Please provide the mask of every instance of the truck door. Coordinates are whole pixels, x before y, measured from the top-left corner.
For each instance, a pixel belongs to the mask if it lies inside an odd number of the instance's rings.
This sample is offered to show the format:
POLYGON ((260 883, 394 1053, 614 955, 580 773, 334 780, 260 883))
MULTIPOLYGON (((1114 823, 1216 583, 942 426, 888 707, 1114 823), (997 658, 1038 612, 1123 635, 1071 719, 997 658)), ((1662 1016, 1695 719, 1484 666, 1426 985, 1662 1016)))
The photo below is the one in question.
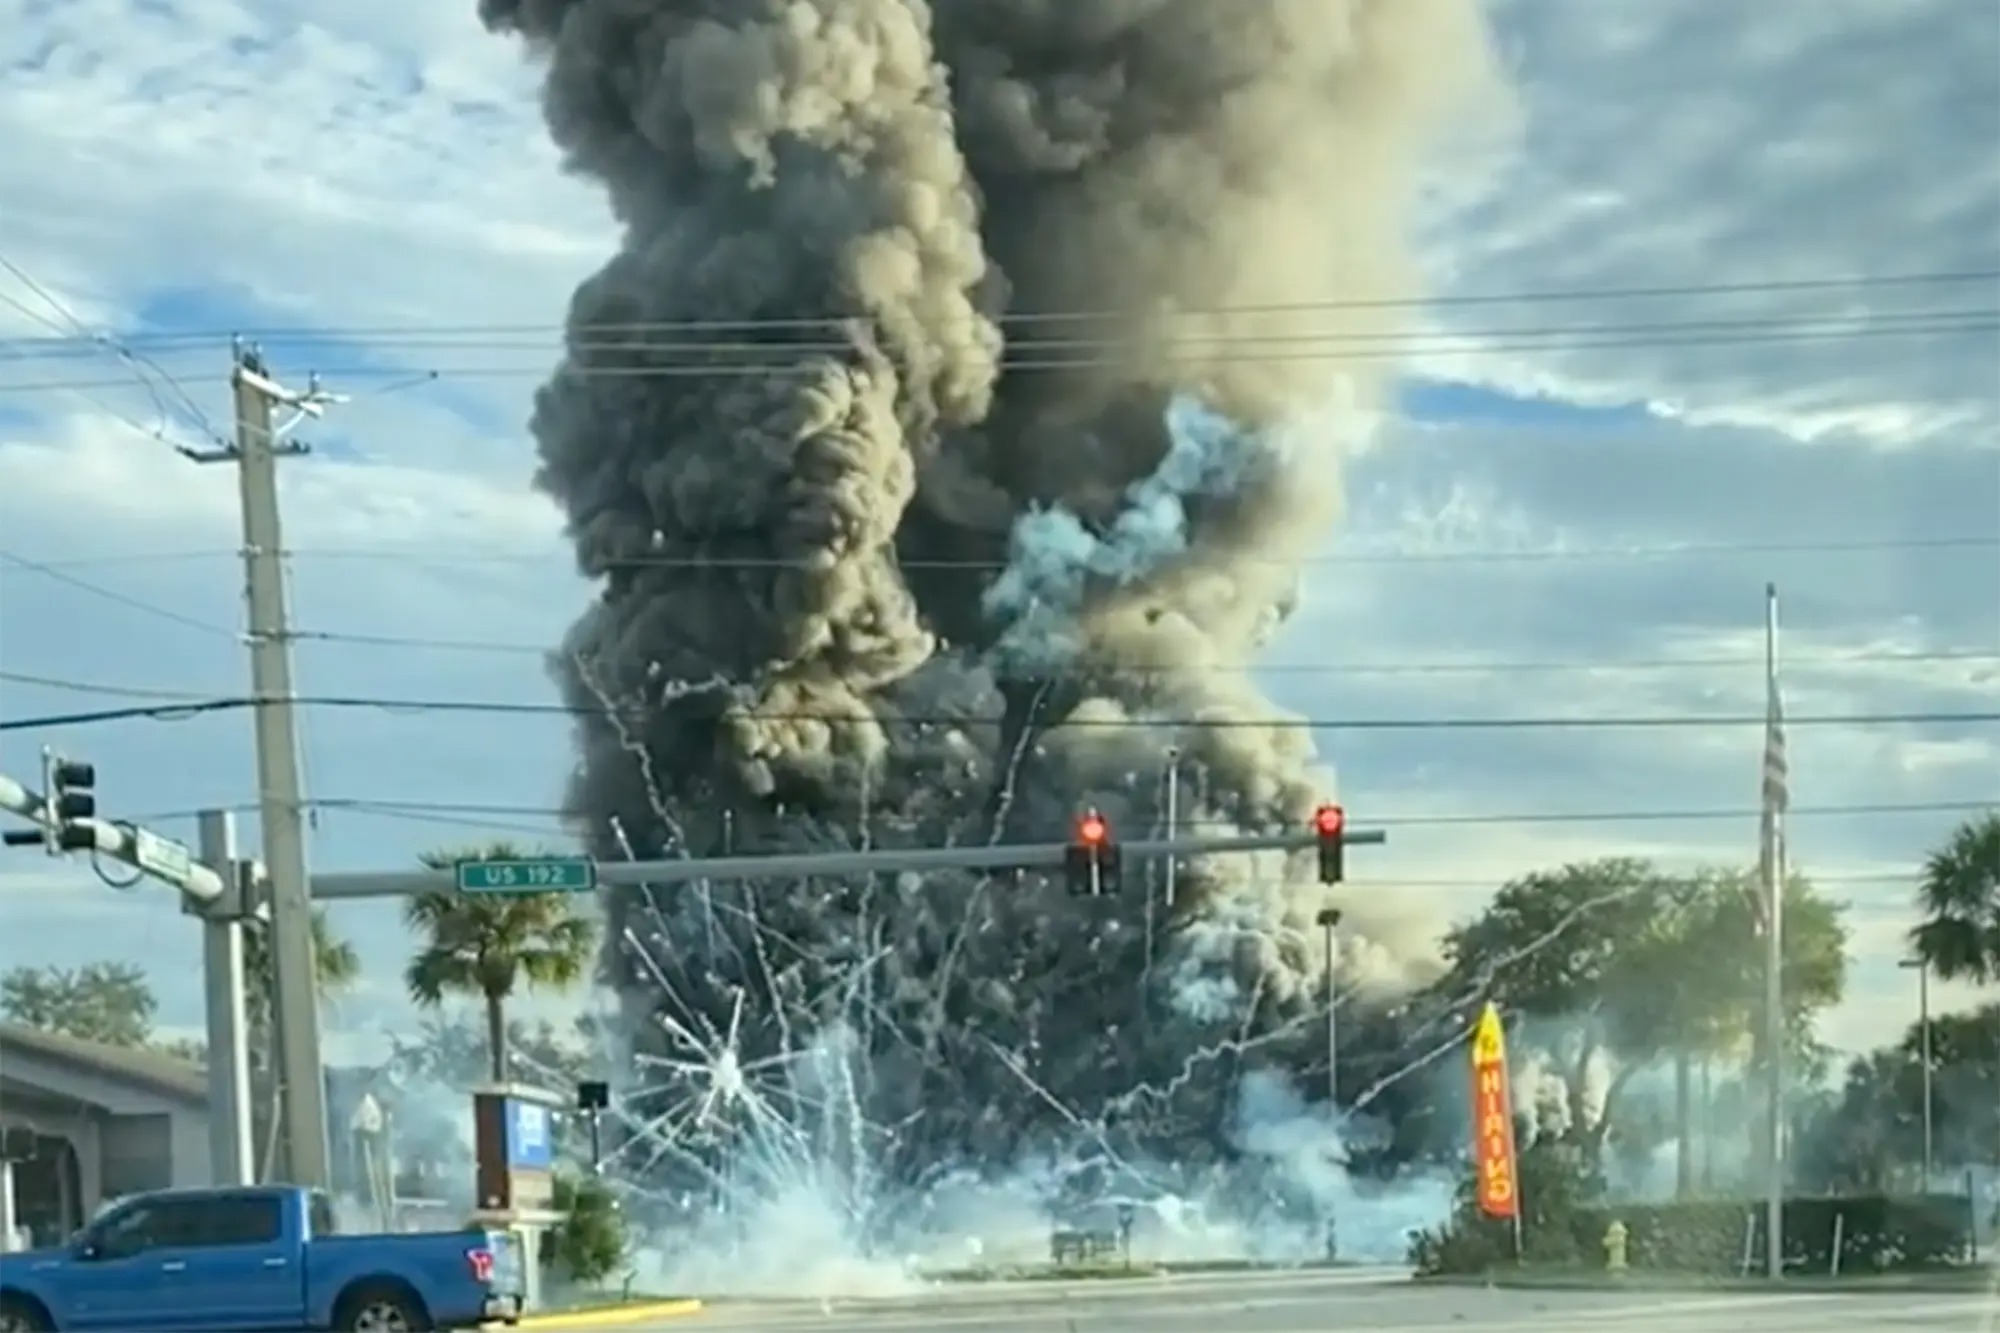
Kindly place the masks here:
POLYGON ((199 1244, 185 1255, 184 1277, 195 1298, 207 1304, 209 1330, 295 1327, 303 1318, 304 1298, 300 1247, 285 1225, 285 1202, 276 1192, 248 1192, 241 1194, 218 1193, 200 1201, 199 1244))
POLYGON ((198 1203, 193 1199, 141 1198, 108 1213, 90 1230, 87 1256, 81 1259, 75 1272, 77 1287, 71 1322, 77 1330, 118 1330, 122 1333, 162 1333, 203 1328, 203 1311, 196 1305, 187 1282, 186 1254, 201 1225, 198 1203))

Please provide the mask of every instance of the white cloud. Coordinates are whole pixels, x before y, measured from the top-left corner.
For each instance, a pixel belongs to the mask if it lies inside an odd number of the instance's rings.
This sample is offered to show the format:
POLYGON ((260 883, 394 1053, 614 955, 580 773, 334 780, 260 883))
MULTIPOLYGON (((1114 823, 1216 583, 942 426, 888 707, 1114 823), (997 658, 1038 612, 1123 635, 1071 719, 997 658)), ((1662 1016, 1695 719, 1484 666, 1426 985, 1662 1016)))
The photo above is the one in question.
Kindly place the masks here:
MULTIPOLYGON (((1716 5, 1706 0, 1606 0, 1582 23, 1566 6, 1507 0, 1493 6, 1529 112, 1515 168, 1466 211, 1438 220, 1434 240, 1448 295, 1681 288, 2000 270, 2000 12, 1984 0, 1834 0, 1755 6, 1716 5)), ((1438 374, 1607 405, 1645 404, 1690 422, 1769 428, 1803 440, 1843 432, 1890 444, 1949 437, 2000 441, 1991 367, 2000 356, 2000 276, 1974 281, 1857 289, 1747 292, 1730 300, 1692 295, 1454 308, 1441 321, 1495 352, 1435 358, 1438 374), (1976 329, 1939 334, 1938 313, 1985 312, 1976 329), (1476 335, 1475 330, 1581 330, 1547 339, 1569 349, 1538 350, 1534 334, 1476 335), (1866 323, 1871 336, 1800 337, 1866 323)))
MULTIPOLYGON (((590 189, 563 176, 540 128, 532 72, 461 3, 62 0, 0 27, 0 195, 11 201, 5 253, 83 319, 132 337, 150 364, 36 341, 51 330, 0 302, 0 545, 183 618, 165 619, 14 568, 0 568, 0 669, 29 676, 231 695, 244 689, 234 477, 186 463, 150 435, 176 385, 214 422, 227 419, 225 328, 298 326, 269 346, 287 376, 317 368, 358 397, 308 433, 323 455, 283 467, 306 693, 468 700, 550 701, 539 655, 584 603, 520 426, 572 285, 608 251, 611 229, 590 189), (314 634, 489 643, 491 651, 318 640, 314 634)), ((1997 306, 2000 284, 1439 309, 1452 331, 1641 326, 1636 335, 1487 336, 1477 354, 1425 356, 1420 419, 1397 422, 1350 474, 1349 529, 1308 581, 1305 610, 1269 652, 1271 688, 1308 714, 1345 718, 1758 713, 1760 588, 1774 578, 1786 594, 1786 686, 1794 715, 1988 710, 2000 654, 2000 548, 1935 541, 2000 532, 1993 333, 1724 343, 1716 330, 1677 343, 1656 324, 1997 306), (1577 404, 1648 405, 1652 412, 1580 413, 1472 397, 1483 384, 1577 404), (1668 661, 1705 665, 1589 671, 1521 669, 1542 663, 1668 661)), ((1528 116, 1518 154, 1487 190, 1432 218, 1425 245, 1446 294, 1715 284, 2000 267, 2000 17, 1982 0, 1830 0, 1750 9, 1697 0, 1602 0, 1588 24, 1542 4, 1495 8, 1528 116)), ((1532 814, 1517 824, 1402 824, 1386 849, 1355 858, 1356 887, 1441 922, 1509 875, 1562 858, 1640 852, 1677 865, 1749 858, 1759 738, 1754 726, 1663 731, 1340 731, 1324 735, 1357 818, 1532 814), (1709 818, 1545 822, 1540 815, 1707 812, 1709 818)), ((1982 725, 1801 726, 1794 733, 1800 859, 1855 904, 1861 968, 1834 1030, 1842 1041, 1877 1040, 1907 978, 1894 971, 1916 860, 1961 816, 1955 808, 1823 817, 1814 808, 2000 801, 2000 729, 1982 725)), ((305 766, 316 796, 487 810, 323 810, 314 853, 331 870, 401 865, 434 841, 544 832, 569 762, 564 719, 321 710, 306 719, 305 766)), ((0 882, 12 932, 35 930, 52 962, 120 954, 158 968, 173 1023, 197 1022, 196 935, 163 893, 116 896, 85 873, 11 861, 0 882)), ((0 763, 21 771, 45 738, 89 749, 119 810, 168 815, 253 794, 247 720, 227 715, 0 736, 0 763)), ((405 1015, 394 981, 402 931, 389 904, 340 907, 371 972, 339 1023, 378 1032, 405 1015)), ((0 680, 0 717, 129 703, 0 680)), ((58 321, 33 292, 0 280, 0 291, 58 321)))

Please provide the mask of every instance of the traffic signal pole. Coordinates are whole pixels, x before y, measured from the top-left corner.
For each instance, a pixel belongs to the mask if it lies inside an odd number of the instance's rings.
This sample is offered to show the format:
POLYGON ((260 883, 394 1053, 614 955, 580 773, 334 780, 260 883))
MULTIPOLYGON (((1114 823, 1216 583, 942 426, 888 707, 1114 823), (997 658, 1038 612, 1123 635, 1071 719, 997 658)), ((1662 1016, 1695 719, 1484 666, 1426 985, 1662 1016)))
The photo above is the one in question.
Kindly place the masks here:
POLYGON ((243 967, 242 922, 258 910, 248 891, 256 879, 254 867, 234 861, 233 828, 226 814, 205 814, 201 820, 202 859, 196 862, 185 845, 132 824, 93 817, 62 819, 48 797, 0 773, 0 808, 36 826, 29 836, 8 831, 7 845, 43 844, 52 850, 85 851, 116 861, 179 890, 185 911, 203 919, 205 1028, 210 1099, 209 1111, 211 1170, 216 1184, 250 1184, 247 1025, 243 967))
MULTIPOLYGON (((1071 844, 1069 842, 696 858, 680 860, 600 863, 596 883, 608 886, 668 885, 700 881, 730 881, 926 871, 1063 867, 1071 844)), ((1123 856, 1136 858, 1185 857, 1308 851, 1320 846, 1318 833, 1306 832, 1230 837, 1132 841, 1119 844, 1123 856)), ((314 900, 342 900, 407 896, 457 890, 455 876, 447 871, 400 871, 383 873, 338 873, 312 876, 311 891, 314 900)), ((1380 845, 1387 841, 1383 830, 1347 829, 1342 837, 1348 845, 1380 845)))

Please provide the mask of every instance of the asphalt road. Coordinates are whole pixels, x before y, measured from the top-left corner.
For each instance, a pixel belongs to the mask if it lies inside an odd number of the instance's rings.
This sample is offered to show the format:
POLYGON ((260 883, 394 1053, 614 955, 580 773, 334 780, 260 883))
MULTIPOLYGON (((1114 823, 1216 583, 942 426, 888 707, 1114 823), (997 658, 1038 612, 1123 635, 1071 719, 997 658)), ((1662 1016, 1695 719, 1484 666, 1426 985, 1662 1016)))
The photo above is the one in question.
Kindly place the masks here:
POLYGON ((2000 1295, 1759 1293, 1672 1294, 1509 1290, 1415 1285, 1399 1275, 1344 1273, 1331 1275, 1254 1275, 963 1287, 901 1300, 716 1304, 700 1316, 659 1326, 658 1333, 807 1333, 922 1333, 1298 1333, 1637 1333, 1874 1333, 1882 1329, 1930 1333, 2000 1333, 2000 1295))

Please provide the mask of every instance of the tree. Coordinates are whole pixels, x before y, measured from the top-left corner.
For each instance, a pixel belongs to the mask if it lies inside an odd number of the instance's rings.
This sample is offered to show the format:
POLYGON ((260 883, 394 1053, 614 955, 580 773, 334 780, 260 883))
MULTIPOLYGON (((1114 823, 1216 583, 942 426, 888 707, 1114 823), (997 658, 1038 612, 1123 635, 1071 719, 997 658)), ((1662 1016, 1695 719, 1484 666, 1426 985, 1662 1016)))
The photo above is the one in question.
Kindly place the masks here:
POLYGON ((553 1209, 562 1214, 562 1221, 550 1232, 543 1248, 542 1262, 576 1284, 596 1284, 616 1272, 625 1259, 627 1240, 625 1222, 616 1199, 601 1178, 559 1170, 553 1178, 553 1209))
POLYGON ((1642 993, 1642 959, 1658 934, 1667 883, 1647 861, 1615 857, 1533 873, 1503 884, 1481 916, 1447 933, 1443 948, 1452 971, 1447 983, 1456 993, 1488 997, 1514 1017, 1536 1020, 1527 1032, 1516 1028, 1517 1042, 1538 1047, 1560 1068, 1565 1091, 1566 1136, 1584 1146, 1595 1162, 1619 1092, 1640 1066, 1629 1063, 1615 1074, 1599 1105, 1591 1105, 1592 1073, 1635 1041, 1649 1041, 1642 1015, 1659 997, 1642 993))
MULTIPOLYGON (((276 1007, 276 966, 267 922, 247 922, 244 932, 245 1007, 253 1049, 270 1049, 272 1022, 276 1007)), ((322 993, 338 993, 351 987, 361 974, 360 958, 351 943, 336 933, 325 908, 314 908, 310 920, 310 934, 316 985, 322 993)))
MULTIPOLYGON (((275 1164, 284 1088, 279 1075, 274 1018, 277 1005, 276 964, 268 922, 252 920, 244 923, 243 947, 246 1038, 258 1117, 263 1121, 256 1131, 263 1145, 263 1174, 266 1178, 275 1164)), ((325 908, 315 908, 309 920, 316 987, 322 994, 336 994, 352 986, 361 972, 360 958, 351 943, 335 932, 325 908)))
MULTIPOLYGON (((391 1054, 383 1070, 400 1084, 444 1089, 457 1096, 490 1079, 489 1038, 480 1024, 426 1017, 411 1038, 391 1036, 391 1054)), ((520 1081, 567 1094, 580 1079, 602 1073, 587 1019, 580 1019, 568 1033, 545 1021, 531 1025, 514 1019, 508 1022, 506 1046, 510 1057, 510 1081, 520 1081), (523 1076, 511 1077, 516 1068, 523 1076)))
MULTIPOLYGON (((1912 1025, 1897 1042, 1854 1059, 1837 1094, 1820 1106, 1800 1139, 1801 1183, 1819 1190, 1911 1191, 1920 1188, 1923 1153, 1923 1036, 1921 1023, 1912 1025)), ((1933 1160, 1941 1170, 1989 1160, 2000 1135, 2000 1003, 1969 1011, 1936 1015, 1931 1020, 1933 1160)))
MULTIPOLYGON (((276 1008, 276 976, 267 923, 252 920, 243 925, 245 1014, 248 1028, 247 1043, 253 1069, 276 1065, 272 1019, 276 1008)), ((322 993, 337 994, 350 988, 359 977, 361 966, 359 956, 351 943, 335 933, 324 908, 315 909, 310 923, 316 985, 322 993)), ((206 1059, 205 1046, 198 1042, 177 1042, 188 1059, 198 1062, 206 1059)))
MULTIPOLYGON (((505 1003, 522 983, 534 988, 564 989, 580 981, 587 967, 595 935, 590 923, 576 912, 572 899, 563 894, 469 895, 440 890, 408 899, 405 919, 424 941, 404 973, 408 992, 419 1005, 437 1007, 452 993, 479 998, 485 1009, 490 1073, 497 1080, 505 1080, 508 1065, 505 1003)), ((470 852, 439 851, 424 855, 423 864, 442 870, 464 860, 517 859, 525 854, 510 846, 498 844, 470 852)))
MULTIPOLYGON (((1693 1057, 1740 1052, 1747 1046, 1762 999, 1762 946, 1754 930, 1750 878, 1740 871, 1714 870, 1668 877, 1646 861, 1619 858, 1572 864, 1518 878, 1502 887, 1482 915, 1448 933, 1443 946, 1452 970, 1445 983, 1460 995, 1489 997, 1519 1019, 1517 1043, 1541 1049, 1560 1070, 1566 1094, 1566 1137, 1578 1145, 1593 1170, 1600 1162, 1619 1096, 1637 1073, 1666 1059, 1676 1064, 1678 1134, 1684 1146, 1693 1140, 1689 1067, 1693 1057), (1610 1072, 1600 1098, 1592 1095, 1598 1070, 1610 1072)), ((1812 1015, 1839 998, 1845 978, 1845 933, 1838 910, 1800 877, 1787 885, 1785 971, 1788 1025, 1801 1041, 1809 1034, 1812 1015)))
POLYGON ((1925 919, 1910 933, 1913 949, 1939 977, 1985 984, 2000 982, 2000 813, 1990 813, 1965 822, 1926 861, 1916 896, 1925 919))
POLYGON ((116 1046, 139 1047, 149 1043, 158 1002, 142 968, 130 963, 109 960, 89 963, 75 969, 52 966, 16 966, 0 976, 0 1011, 11 1021, 29 1027, 116 1046))

